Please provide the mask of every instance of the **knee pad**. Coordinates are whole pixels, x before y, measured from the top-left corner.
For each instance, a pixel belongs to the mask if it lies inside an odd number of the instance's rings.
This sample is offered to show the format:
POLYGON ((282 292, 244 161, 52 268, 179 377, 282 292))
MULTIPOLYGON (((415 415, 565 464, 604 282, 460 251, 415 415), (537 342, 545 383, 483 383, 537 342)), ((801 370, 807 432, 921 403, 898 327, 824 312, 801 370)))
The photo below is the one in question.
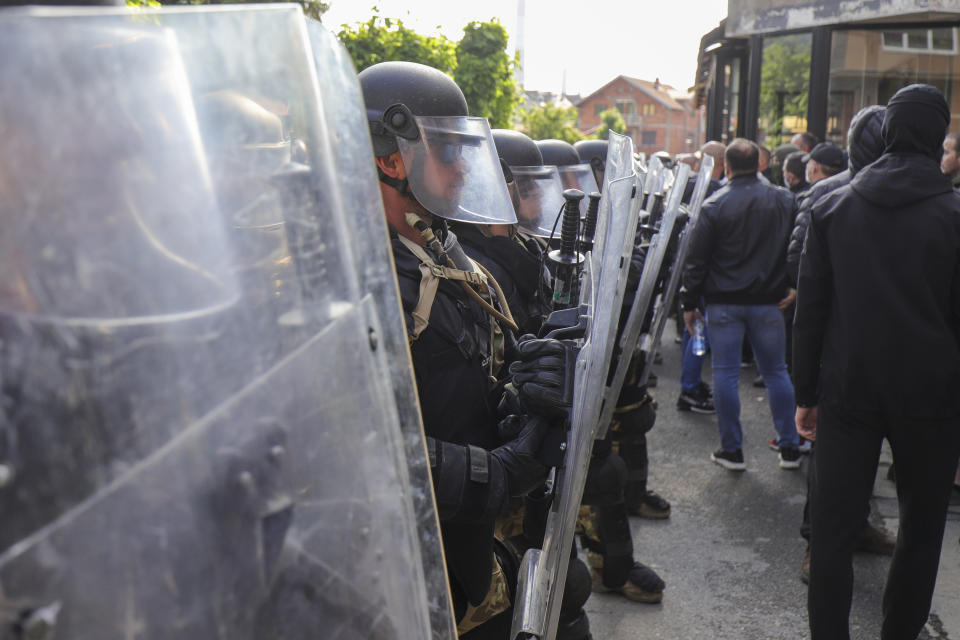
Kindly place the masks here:
POLYGON ((591 505, 612 504, 623 500, 623 491, 627 484, 629 477, 628 469, 623 459, 619 455, 611 454, 603 458, 592 458, 587 474, 582 503, 591 505))
POLYGON ((575 615, 586 602, 590 595, 592 588, 592 580, 589 570, 584 562, 576 557, 571 557, 567 573, 561 607, 561 617, 565 611, 575 615))
POLYGON ((566 620, 561 617, 556 636, 557 640, 593 640, 590 632, 587 614, 581 610, 578 615, 570 620, 566 620))
POLYGON ((656 411, 653 405, 652 397, 643 388, 643 394, 638 400, 627 403, 621 402, 614 412, 614 418, 617 428, 613 431, 615 439, 622 443, 633 442, 642 437, 653 428, 656 418, 656 411))

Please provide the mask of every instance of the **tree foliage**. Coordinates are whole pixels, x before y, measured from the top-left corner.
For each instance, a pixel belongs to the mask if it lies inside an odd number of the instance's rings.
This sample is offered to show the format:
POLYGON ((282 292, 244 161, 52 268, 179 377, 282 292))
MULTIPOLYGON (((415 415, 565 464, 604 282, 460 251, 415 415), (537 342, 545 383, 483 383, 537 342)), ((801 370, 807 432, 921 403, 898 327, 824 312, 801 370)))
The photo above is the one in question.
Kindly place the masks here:
POLYGON ((508 35, 504 27, 495 19, 489 22, 470 22, 464 29, 464 35, 456 46, 456 67, 454 79, 464 92, 471 115, 488 118, 492 128, 509 128, 514 110, 519 101, 519 92, 514 75, 516 62, 507 53, 508 35))
POLYGON ((571 143, 575 142, 583 138, 582 134, 576 129, 577 111, 575 107, 565 108, 549 103, 522 113, 523 132, 535 140, 548 139, 559 139, 571 143))
POLYGON ((429 36, 420 34, 405 26, 402 20, 373 15, 368 21, 351 26, 343 25, 337 36, 347 50, 358 72, 377 63, 387 61, 409 61, 428 65, 453 76, 457 62, 455 44, 443 35, 429 36))
POLYGON ((611 108, 605 110, 600 114, 601 124, 597 130, 595 136, 597 139, 608 140, 610 131, 622 134, 626 133, 626 124, 620 112, 617 109, 611 108))
POLYGON ((768 140, 775 140, 777 144, 790 138, 792 131, 784 131, 784 119, 791 116, 798 121, 805 121, 807 114, 811 52, 811 38, 809 34, 799 34, 772 38, 764 43, 762 64, 759 113, 761 121, 765 123, 768 140))
POLYGON ((320 20, 322 15, 329 9, 329 2, 325 2, 320 0, 126 0, 127 6, 138 6, 177 5, 227 4, 232 4, 274 2, 283 2, 294 1, 301 5, 304 14, 315 19, 320 20))

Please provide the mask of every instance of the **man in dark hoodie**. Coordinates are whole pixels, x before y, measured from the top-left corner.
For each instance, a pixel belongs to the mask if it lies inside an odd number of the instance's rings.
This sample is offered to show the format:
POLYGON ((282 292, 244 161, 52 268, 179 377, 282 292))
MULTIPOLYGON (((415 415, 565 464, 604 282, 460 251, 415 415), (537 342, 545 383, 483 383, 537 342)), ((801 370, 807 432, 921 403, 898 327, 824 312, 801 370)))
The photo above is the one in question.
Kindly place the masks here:
MULTIPOLYGON (((873 162, 882 155, 884 148, 881 130, 886 107, 879 105, 871 105, 860 110, 852 119, 847 138, 848 168, 837 174, 819 181, 802 196, 787 255, 787 270, 792 284, 796 287, 801 255, 813 205, 822 197, 850 183, 851 179, 864 167, 873 162)), ((895 541, 885 532, 869 523, 869 503, 864 503, 863 508, 863 525, 857 537, 856 550, 887 555, 892 555, 895 541)), ((808 497, 803 510, 803 519, 800 529, 801 536, 808 541, 805 557, 801 566, 801 580, 809 582, 810 551, 809 547, 810 531, 809 496, 815 458, 815 452, 812 447, 808 470, 808 497)), ((796 309, 789 309, 791 320, 796 309)))
POLYGON ((849 638, 849 614, 852 592, 852 553, 875 477, 882 440, 888 438, 896 461, 900 532, 883 599, 882 640, 916 638, 926 621, 934 588, 952 479, 960 450, 960 267, 960 199, 939 169, 940 148, 951 114, 941 92, 929 85, 911 85, 898 91, 888 103, 882 127, 885 153, 846 185, 815 202, 800 267, 794 350, 798 429, 804 436, 818 441, 811 500, 811 566, 808 602, 812 639, 849 638))

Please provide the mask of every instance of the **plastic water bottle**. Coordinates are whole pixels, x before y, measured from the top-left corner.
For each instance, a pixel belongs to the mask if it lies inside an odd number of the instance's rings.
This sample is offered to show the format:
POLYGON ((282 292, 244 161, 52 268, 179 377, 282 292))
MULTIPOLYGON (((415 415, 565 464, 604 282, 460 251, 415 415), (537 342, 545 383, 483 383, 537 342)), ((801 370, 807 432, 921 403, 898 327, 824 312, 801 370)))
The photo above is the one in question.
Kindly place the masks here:
POLYGON ((703 321, 698 318, 694 320, 694 333, 692 338, 693 342, 692 348, 694 355, 701 357, 706 354, 706 343, 704 335, 704 326, 703 321))

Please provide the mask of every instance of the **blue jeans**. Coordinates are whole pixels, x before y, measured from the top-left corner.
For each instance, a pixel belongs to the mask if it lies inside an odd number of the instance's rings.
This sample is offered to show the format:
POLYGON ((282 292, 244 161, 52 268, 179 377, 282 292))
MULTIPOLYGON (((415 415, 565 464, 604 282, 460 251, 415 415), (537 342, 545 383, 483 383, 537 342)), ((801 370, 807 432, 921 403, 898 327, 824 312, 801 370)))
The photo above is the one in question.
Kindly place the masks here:
POLYGON ((740 404, 738 391, 742 343, 745 334, 749 338, 758 366, 766 385, 767 393, 780 445, 791 449, 798 446, 795 418, 794 391, 785 363, 785 328, 783 316, 776 305, 751 305, 707 304, 707 323, 711 338, 711 351, 714 386, 714 400, 723 451, 742 450, 742 431, 740 421, 740 404))
MULTIPOLYGON (((700 356, 695 355, 693 351, 692 340, 689 332, 684 328, 682 334, 681 391, 693 393, 697 390, 702 380, 701 376, 702 366, 706 355, 700 356)), ((709 344, 708 331, 705 327, 704 334, 706 343, 709 344)))

